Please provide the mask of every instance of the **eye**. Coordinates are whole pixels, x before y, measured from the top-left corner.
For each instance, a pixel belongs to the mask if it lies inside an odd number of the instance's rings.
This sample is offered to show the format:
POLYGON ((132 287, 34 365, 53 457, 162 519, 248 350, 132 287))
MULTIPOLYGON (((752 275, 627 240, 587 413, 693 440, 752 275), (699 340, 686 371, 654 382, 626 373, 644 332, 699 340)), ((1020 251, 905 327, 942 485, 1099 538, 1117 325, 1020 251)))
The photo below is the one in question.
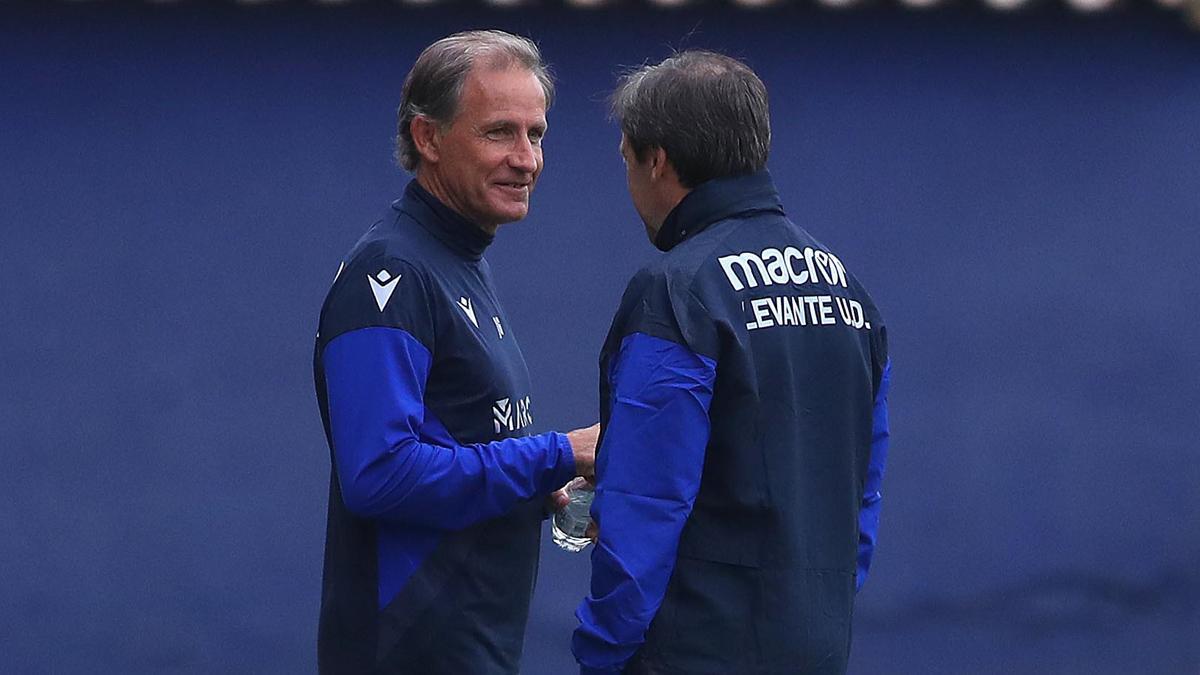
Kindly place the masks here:
POLYGON ((486 130, 485 135, 489 140, 500 141, 507 139, 510 135, 510 130, 506 127, 497 127, 486 130))
POLYGON ((529 138, 532 144, 536 145, 540 145, 545 136, 546 132, 544 129, 531 129, 529 133, 529 138))

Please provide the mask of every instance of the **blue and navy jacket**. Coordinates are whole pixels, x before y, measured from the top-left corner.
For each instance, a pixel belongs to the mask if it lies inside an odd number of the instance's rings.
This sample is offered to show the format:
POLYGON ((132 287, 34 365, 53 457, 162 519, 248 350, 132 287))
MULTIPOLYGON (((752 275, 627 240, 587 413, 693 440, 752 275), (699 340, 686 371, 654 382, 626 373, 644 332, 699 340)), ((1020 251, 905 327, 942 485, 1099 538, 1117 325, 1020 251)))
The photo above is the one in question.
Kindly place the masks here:
POLYGON ((666 219, 654 243, 667 254, 639 272, 628 285, 600 356, 602 437, 597 456, 597 486, 592 515, 599 526, 590 593, 578 609, 573 649, 583 673, 840 673, 846 669, 854 594, 866 579, 877 532, 881 480, 888 447, 887 399, 890 371, 885 327, 870 297, 837 256, 786 217, 768 172, 710 181, 691 191, 666 219))
POLYGON ((517 673, 537 563, 544 496, 571 479, 575 471, 571 449, 564 434, 535 434, 528 369, 496 295, 484 251, 493 238, 412 182, 388 214, 365 234, 344 260, 322 309, 314 363, 315 386, 332 460, 318 654, 321 673, 517 673))

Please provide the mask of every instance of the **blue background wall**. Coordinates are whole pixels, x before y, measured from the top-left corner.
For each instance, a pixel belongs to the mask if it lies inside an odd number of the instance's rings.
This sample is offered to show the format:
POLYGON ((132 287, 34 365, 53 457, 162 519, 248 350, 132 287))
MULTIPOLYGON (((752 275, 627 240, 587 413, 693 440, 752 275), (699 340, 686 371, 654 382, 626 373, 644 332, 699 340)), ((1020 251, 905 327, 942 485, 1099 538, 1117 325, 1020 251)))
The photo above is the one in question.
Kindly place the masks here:
MULTIPOLYGON (((291 673, 312 671, 329 461, 311 388, 310 358, 318 308, 343 254, 407 180, 390 162, 393 114, 403 76, 422 46, 455 29, 496 25, 537 37, 561 80, 532 216, 503 230, 489 255, 534 377, 536 418, 546 429, 585 425, 596 418, 596 354, 626 278, 654 254, 625 195, 615 131, 601 104, 617 69, 686 45, 718 48, 746 58, 769 85, 774 125, 773 171, 792 216, 831 246, 871 289, 890 322, 895 366, 892 451, 878 560, 858 606, 853 673, 1196 673, 1200 668, 1200 454, 1195 443, 1200 390, 1200 302, 1194 262, 1200 251, 1200 36, 1166 13, 1143 9, 1084 19, 1054 9, 1013 17, 961 9, 909 14, 895 8, 826 13, 809 7, 743 13, 717 7, 683 12, 414 10, 377 2, 347 8, 0 5, 0 441, 0 672, 291 673)), ((557 551, 547 539, 524 663, 529 675, 570 672, 571 611, 586 587, 587 558, 557 551)))

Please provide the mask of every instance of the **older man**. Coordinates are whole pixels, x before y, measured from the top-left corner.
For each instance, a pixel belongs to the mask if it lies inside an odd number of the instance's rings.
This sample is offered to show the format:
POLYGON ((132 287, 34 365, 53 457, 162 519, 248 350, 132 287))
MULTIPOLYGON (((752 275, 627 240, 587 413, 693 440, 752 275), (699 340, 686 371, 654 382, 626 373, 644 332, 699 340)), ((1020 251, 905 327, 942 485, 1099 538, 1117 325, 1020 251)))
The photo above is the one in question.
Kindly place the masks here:
POLYGON ((684 52, 628 75, 613 98, 630 193, 653 244, 667 254, 638 273, 628 286, 601 354, 603 436, 597 456, 597 488, 592 514, 599 528, 590 595, 580 606, 573 648, 584 673, 841 673, 846 669, 854 593, 866 577, 875 535, 888 433, 886 406, 890 369, 884 323, 865 290, 832 252, 787 218, 766 166, 770 140, 766 89, 756 75, 737 60, 707 52, 684 52))
POLYGON ((397 159, 416 175, 403 195, 348 253, 322 308, 314 364, 315 384, 332 459, 318 655, 322 673, 517 673, 537 561, 544 497, 576 475, 590 475, 596 429, 532 435, 534 417, 528 371, 508 319, 497 298, 484 252, 501 224, 523 219, 543 164, 541 144, 553 88, 534 43, 496 30, 454 34, 424 49, 405 81, 399 112, 397 159))

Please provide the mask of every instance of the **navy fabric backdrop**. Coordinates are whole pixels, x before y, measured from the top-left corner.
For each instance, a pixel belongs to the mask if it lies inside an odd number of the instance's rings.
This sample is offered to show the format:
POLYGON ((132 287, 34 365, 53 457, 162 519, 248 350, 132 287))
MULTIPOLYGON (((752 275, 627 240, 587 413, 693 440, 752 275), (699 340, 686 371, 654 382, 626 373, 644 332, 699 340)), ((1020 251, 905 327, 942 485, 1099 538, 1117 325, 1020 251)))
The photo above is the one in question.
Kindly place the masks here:
MULTIPOLYGON (((596 354, 625 280, 654 253, 625 194, 617 137, 602 103, 617 69, 694 45, 744 56, 771 92, 775 147, 770 164, 792 217, 830 245, 870 288, 892 327, 894 433, 877 560, 857 610, 853 673, 1194 673, 1200 670, 1200 457, 1195 442, 1200 393, 1200 294, 1193 265, 1200 250, 1200 36, 1166 13, 1144 9, 1082 19, 1054 9, 1012 17, 967 10, 823 12, 809 7, 745 13, 719 7, 682 11, 410 9, 379 2, 343 8, 7 4, 0 6, 0 317, 0 452, 7 477, 0 495, 0 672, 291 673, 312 671, 329 462, 311 386, 310 358, 317 311, 342 255, 407 180, 390 162, 393 114, 403 76, 422 46, 455 29, 496 25, 535 36, 560 77, 543 174, 529 219, 503 228, 489 256, 534 378, 536 419, 544 429, 584 425, 596 418, 596 354)), ((569 673, 572 609, 586 588, 587 558, 555 550, 547 538, 525 655, 525 674, 569 673)))

